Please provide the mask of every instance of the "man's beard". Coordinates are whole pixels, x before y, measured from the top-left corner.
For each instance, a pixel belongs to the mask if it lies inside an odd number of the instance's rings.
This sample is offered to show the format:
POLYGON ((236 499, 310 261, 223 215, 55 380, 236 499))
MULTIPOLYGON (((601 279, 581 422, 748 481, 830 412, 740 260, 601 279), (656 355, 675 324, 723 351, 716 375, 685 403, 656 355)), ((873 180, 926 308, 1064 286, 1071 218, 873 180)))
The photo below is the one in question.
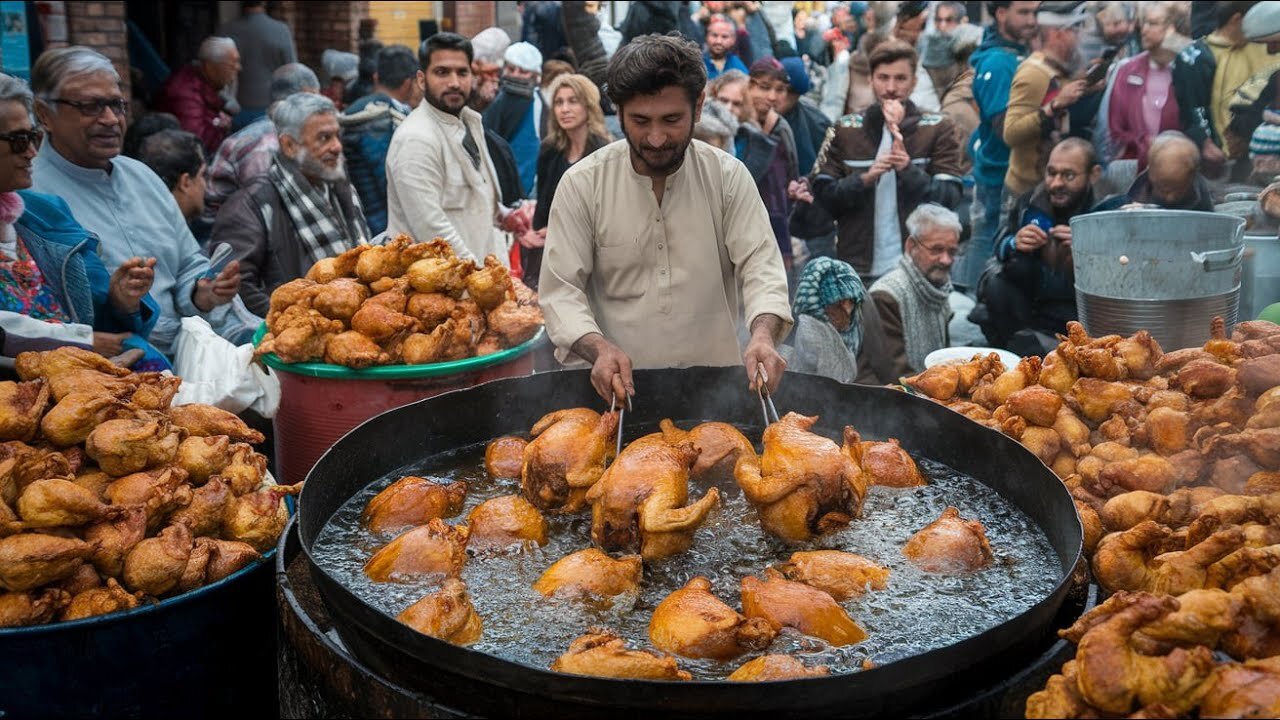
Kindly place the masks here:
POLYGON ((692 127, 688 137, 683 144, 668 143, 657 151, 662 154, 670 153, 670 159, 665 161, 650 160, 655 151, 637 144, 627 135, 624 121, 622 128, 624 136, 626 136, 631 156, 638 159, 653 175, 665 176, 670 174, 680 167, 692 140, 692 127))
POLYGON ((299 147, 295 160, 304 176, 309 179, 332 183, 346 180, 346 176, 344 158, 339 154, 336 166, 331 168, 325 165, 318 159, 313 156, 304 148, 299 147))
POLYGON ((1066 192, 1066 201, 1062 204, 1058 204, 1055 199, 1055 195, 1051 192, 1048 192, 1049 201, 1051 206, 1054 210, 1064 214, 1072 213, 1077 210, 1088 190, 1088 186, 1078 192, 1066 192))
POLYGON ((438 97, 431 94, 429 91, 424 93, 424 97, 428 103, 440 111, 457 116, 460 114, 461 110, 467 106, 468 102, 471 98, 471 93, 467 92, 461 93, 462 99, 456 107, 452 107, 446 104, 443 96, 438 97))

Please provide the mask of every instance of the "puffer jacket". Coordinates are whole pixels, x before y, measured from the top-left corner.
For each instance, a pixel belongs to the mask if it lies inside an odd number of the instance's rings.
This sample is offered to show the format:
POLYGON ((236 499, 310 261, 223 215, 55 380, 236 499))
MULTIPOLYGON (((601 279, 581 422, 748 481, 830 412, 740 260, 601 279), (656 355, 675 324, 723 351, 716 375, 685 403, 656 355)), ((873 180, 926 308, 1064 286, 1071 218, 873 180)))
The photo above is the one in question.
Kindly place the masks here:
POLYGON ((387 225, 386 173, 385 164, 387 152, 393 134, 410 109, 386 94, 376 93, 361 98, 349 106, 341 118, 343 151, 347 162, 349 179, 357 191, 371 233, 375 235, 384 231, 387 225))

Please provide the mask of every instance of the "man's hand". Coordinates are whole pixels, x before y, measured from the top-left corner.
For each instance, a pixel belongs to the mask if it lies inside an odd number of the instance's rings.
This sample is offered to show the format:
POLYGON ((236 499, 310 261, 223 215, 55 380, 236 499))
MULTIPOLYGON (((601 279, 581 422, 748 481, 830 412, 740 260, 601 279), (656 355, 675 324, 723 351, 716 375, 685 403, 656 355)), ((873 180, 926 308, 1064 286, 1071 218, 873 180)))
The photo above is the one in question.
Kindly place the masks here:
POLYGON ((793 201, 807 202, 812 203, 813 197, 809 187, 807 178, 800 178, 789 183, 788 188, 788 198, 793 201))
POLYGON ((203 278, 197 281, 192 297, 193 302, 200 311, 206 313, 218 306, 231 302, 238 292, 240 281, 238 261, 230 261, 218 276, 211 280, 203 278))
POLYGON ((95 331, 93 334, 93 347, 94 351, 103 356, 108 358, 119 355, 123 352, 123 342, 131 337, 132 333, 113 333, 99 332, 95 331))
POLYGON ((607 340, 598 333, 589 333, 574 344, 571 351, 592 364, 591 383, 601 398, 607 402, 626 403, 626 398, 635 394, 631 360, 622 349, 607 340))
POLYGON ((912 160, 902 144, 895 142, 884 158, 895 171, 901 172, 906 170, 912 160))
POLYGON ((895 127, 899 126, 905 117, 905 107, 901 101, 894 99, 883 100, 881 107, 885 118, 885 122, 890 126, 895 127))
POLYGON ((109 302, 113 308, 124 314, 131 314, 139 311, 142 298, 149 290, 154 280, 154 267, 157 260, 153 257, 144 259, 140 257, 132 257, 120 265, 110 277, 108 293, 109 302))
POLYGON ((1058 241, 1064 247, 1070 248, 1072 240, 1072 232, 1069 225, 1056 225, 1049 231, 1049 236, 1058 241))
POLYGON ((1202 144, 1201 152, 1204 169, 1203 172, 1208 177, 1216 177, 1221 173, 1225 166, 1226 156, 1223 150, 1211 139, 1206 138, 1202 144))
POLYGON ((744 364, 748 375, 749 387, 753 391, 758 389, 759 380, 763 380, 770 393, 774 393, 779 385, 787 363, 777 351, 773 339, 781 331, 783 320, 777 316, 770 314, 765 314, 757 317, 752 323, 751 338, 744 353, 744 364))
POLYGON ((1015 249, 1024 253, 1030 253, 1045 245, 1048 241, 1048 236, 1044 230, 1033 224, 1028 224, 1020 229, 1015 236, 1015 249))
POLYGON ((876 158, 870 168, 861 175, 861 181, 864 187, 869 187, 875 184, 882 175, 889 171, 892 167, 888 159, 889 155, 887 155, 876 158))
POLYGON ((1050 103, 1051 109, 1055 110, 1062 110, 1076 103, 1083 95, 1087 87, 1085 80, 1081 79, 1077 79, 1069 82, 1062 86, 1057 95, 1050 103))
POLYGON ((531 230, 533 215, 536 203, 529 201, 525 201, 517 208, 505 212, 501 217, 499 228, 504 231, 514 234, 517 238, 531 230))
POLYGON ((530 230, 518 236, 517 240, 522 247, 530 249, 535 249, 545 247, 546 227, 538 230, 530 230))

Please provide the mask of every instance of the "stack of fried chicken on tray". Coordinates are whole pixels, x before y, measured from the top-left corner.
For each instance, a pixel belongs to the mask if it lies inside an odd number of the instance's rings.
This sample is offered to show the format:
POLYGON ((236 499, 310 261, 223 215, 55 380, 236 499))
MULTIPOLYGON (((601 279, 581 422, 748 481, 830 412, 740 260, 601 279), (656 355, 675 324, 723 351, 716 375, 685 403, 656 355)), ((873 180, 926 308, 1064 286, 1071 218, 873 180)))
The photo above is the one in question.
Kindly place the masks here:
POLYGON ((266 324, 268 330, 257 350, 258 355, 273 353, 286 363, 317 361, 360 369, 376 365, 436 363, 492 354, 532 339, 544 322, 535 294, 493 256, 486 257, 483 268, 457 258, 446 241, 439 239, 417 244, 403 234, 383 246, 363 245, 315 263, 305 277, 283 284, 272 293, 266 324))
POLYGON ((1092 577, 1110 597, 1061 634, 1078 645, 1075 659, 1027 702, 1027 717, 1185 717, 1280 717, 1280 325, 1257 321, 1238 323, 1229 339, 1217 318, 1205 346, 1164 352, 1145 331, 1130 337, 1089 337, 1078 323, 1069 323, 1068 334, 1046 358, 1026 357, 1014 368, 1004 368, 993 354, 961 365, 937 366, 905 381, 916 391, 1019 440, 1059 475, 1074 497, 1084 527, 1092 577))
POLYGON ((21 382, 0 382, 0 628, 73 620, 130 609, 216 582, 249 565, 274 546, 288 519, 282 498, 299 489, 268 484, 266 459, 250 447, 264 438, 231 413, 204 404, 170 406, 182 380, 162 373, 132 373, 87 350, 66 347, 51 351, 22 353, 15 363, 21 382))
MULTIPOLYGON (((490 480, 520 479, 521 493, 486 500, 471 511, 465 523, 448 524, 442 519, 460 514, 467 491, 466 483, 439 484, 417 476, 402 477, 368 502, 360 519, 365 528, 390 540, 370 556, 363 571, 374 582, 409 582, 426 577, 436 579, 435 589, 399 614, 400 621, 425 634, 457 644, 472 644, 481 639, 484 625, 460 576, 471 550, 515 552, 548 542, 546 513, 575 514, 591 510, 590 547, 559 558, 532 586, 544 597, 604 604, 639 592, 644 564, 684 553, 721 497, 716 485, 737 486, 756 509, 763 531, 794 545, 842 528, 858 516, 870 485, 910 488, 926 485, 926 478, 897 442, 865 442, 853 428, 845 427, 842 445, 810 431, 819 418, 790 413, 764 430, 762 455, 740 431, 725 422, 706 422, 684 431, 669 420, 616 453, 619 413, 572 407, 545 415, 530 429, 530 439, 505 435, 486 446, 485 467, 490 480), (690 480, 711 484, 701 498, 689 498, 690 480)), ((627 639, 598 626, 576 639, 550 667, 561 672, 606 677, 687 680, 691 675, 679 667, 677 658, 713 658, 725 662, 769 647, 784 627, 838 646, 861 642, 868 635, 839 603, 888 584, 890 570, 854 553, 835 550, 800 551, 766 569, 763 577, 741 577, 741 612, 714 595, 709 579, 698 575, 670 594, 654 609, 647 629, 653 649, 630 647, 627 639)), ((902 550, 923 572, 955 575, 982 570, 993 558, 982 524, 951 509, 915 534, 902 550)), ((766 654, 741 665, 727 680, 771 680, 829 674, 826 666, 808 667, 793 655, 766 654)))

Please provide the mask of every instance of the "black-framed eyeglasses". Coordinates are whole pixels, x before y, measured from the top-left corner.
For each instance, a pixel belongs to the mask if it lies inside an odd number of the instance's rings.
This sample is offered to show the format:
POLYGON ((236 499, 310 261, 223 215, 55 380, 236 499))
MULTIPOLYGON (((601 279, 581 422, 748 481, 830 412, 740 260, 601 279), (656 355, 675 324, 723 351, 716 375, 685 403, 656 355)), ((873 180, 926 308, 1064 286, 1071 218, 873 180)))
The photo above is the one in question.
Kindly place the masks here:
POLYGON ((74 101, 55 97, 52 102, 73 107, 86 117, 100 117, 105 109, 110 108, 117 117, 125 117, 129 105, 128 101, 122 98, 108 99, 99 98, 85 101, 74 101))
POLYGON ((44 134, 40 129, 30 129, 28 130, 19 130, 7 133, 0 133, 0 140, 8 143, 9 147, 13 154, 18 155, 25 153, 29 147, 33 147, 38 150, 41 144, 44 134))

